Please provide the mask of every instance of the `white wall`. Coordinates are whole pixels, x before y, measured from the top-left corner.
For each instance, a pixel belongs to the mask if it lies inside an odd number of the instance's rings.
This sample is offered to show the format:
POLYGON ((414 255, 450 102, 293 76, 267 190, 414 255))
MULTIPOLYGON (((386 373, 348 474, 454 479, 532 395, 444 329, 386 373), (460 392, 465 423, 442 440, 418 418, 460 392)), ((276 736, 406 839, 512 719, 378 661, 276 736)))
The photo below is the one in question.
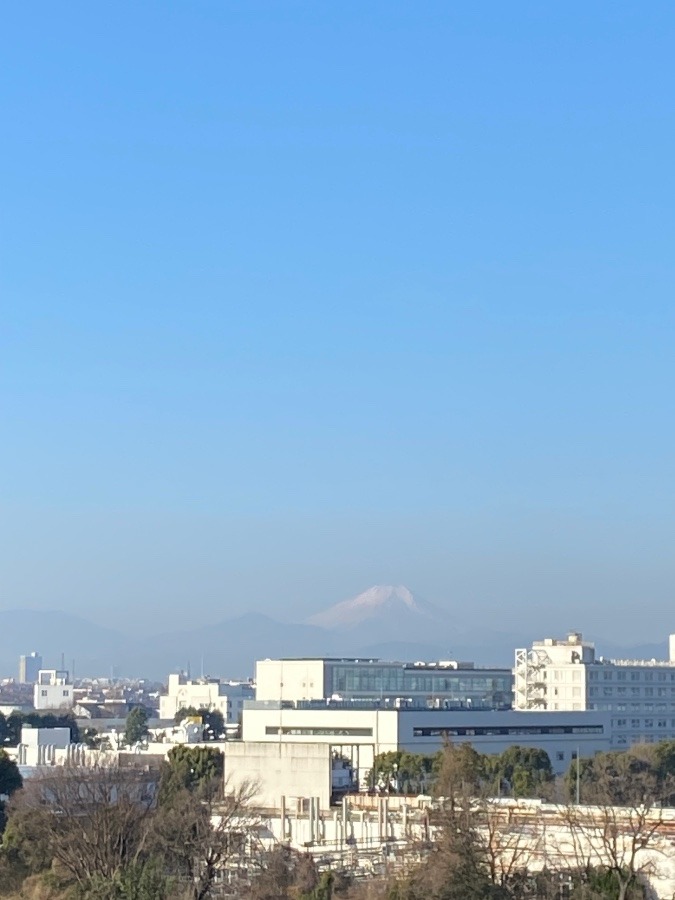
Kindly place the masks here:
POLYGON ((498 754, 514 745, 542 749, 548 754, 555 772, 561 774, 567 771, 577 749, 582 757, 591 756, 600 751, 608 751, 611 746, 611 722, 609 714, 581 712, 458 711, 436 711, 402 710, 398 713, 398 748, 415 752, 434 753, 442 748, 445 740, 455 743, 470 743, 479 753, 498 754), (479 732, 483 730, 496 732, 491 734, 444 734, 421 735, 414 733, 419 730, 437 732, 443 729, 479 732), (534 733, 528 729, 552 729, 572 729, 573 733, 534 733), (587 728, 602 729, 601 733, 580 731, 587 728), (500 729, 508 729, 513 733, 507 734, 495 733, 500 729))
POLYGON ((307 659, 273 660, 267 659, 256 662, 256 700, 265 701, 324 699, 324 661, 320 659, 307 659))
POLYGON ((231 742, 224 745, 226 790, 234 790, 246 784, 255 785, 254 803, 261 806, 279 808, 282 798, 319 797, 320 807, 328 809, 330 802, 332 775, 332 757, 330 747, 322 743, 292 744, 261 742, 231 742))
POLYGON ((70 709, 74 705, 73 686, 66 684, 36 684, 34 687, 34 707, 37 710, 55 709, 70 709))

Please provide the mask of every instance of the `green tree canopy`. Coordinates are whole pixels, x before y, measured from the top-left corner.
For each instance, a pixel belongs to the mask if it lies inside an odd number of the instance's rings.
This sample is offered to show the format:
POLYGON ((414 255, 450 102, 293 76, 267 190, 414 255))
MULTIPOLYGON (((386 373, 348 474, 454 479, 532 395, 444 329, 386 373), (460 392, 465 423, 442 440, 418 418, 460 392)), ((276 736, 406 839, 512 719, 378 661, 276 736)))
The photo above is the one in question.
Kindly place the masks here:
POLYGON ((224 758, 222 752, 212 747, 192 747, 188 745, 177 745, 170 750, 160 776, 159 799, 160 804, 167 804, 181 790, 197 792, 204 788, 210 787, 216 782, 222 785, 224 774, 224 758))
POLYGON ((131 746, 142 741, 148 736, 148 729, 147 724, 149 717, 147 710, 142 707, 134 707, 127 716, 124 737, 126 745, 131 746))

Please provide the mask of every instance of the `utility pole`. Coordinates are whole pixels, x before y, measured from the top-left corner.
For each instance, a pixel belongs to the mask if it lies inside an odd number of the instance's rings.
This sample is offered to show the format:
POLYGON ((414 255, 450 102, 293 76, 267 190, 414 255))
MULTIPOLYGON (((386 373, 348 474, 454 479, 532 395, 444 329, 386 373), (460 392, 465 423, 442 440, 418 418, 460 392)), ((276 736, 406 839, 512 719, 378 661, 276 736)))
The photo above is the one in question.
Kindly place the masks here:
POLYGON ((580 759, 579 746, 577 746, 576 763, 576 805, 579 806, 580 804, 580 759))

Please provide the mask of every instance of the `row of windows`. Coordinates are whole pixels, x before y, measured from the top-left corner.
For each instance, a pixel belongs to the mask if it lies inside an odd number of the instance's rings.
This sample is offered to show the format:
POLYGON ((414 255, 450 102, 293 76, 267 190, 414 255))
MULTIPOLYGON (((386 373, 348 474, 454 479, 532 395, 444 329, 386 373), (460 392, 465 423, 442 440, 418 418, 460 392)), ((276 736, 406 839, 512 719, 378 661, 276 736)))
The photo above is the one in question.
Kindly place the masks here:
POLYGON ((444 693, 463 699, 473 695, 475 699, 501 694, 507 697, 511 695, 512 687, 512 678, 510 673, 501 674, 446 670, 420 670, 395 667, 349 665, 332 667, 332 672, 327 673, 328 693, 352 693, 359 692, 404 695, 409 692, 444 693))
MULTIPOLYGON (((630 727, 628 724, 628 719, 624 718, 620 718, 615 721, 615 727, 620 728, 625 728, 638 729, 642 727, 647 728, 651 728, 655 727, 660 728, 669 728, 668 720, 663 718, 658 719, 646 718, 647 719, 634 718, 630 719, 630 727)), ((670 728, 675 728, 675 720, 671 720, 670 728)))
POLYGON ((675 712, 675 704, 644 702, 632 703, 616 702, 610 703, 588 703, 588 709, 592 711, 630 712, 639 712, 646 713, 675 712))
POLYGON ((520 726, 484 727, 468 728, 464 727, 450 728, 413 728, 413 737, 419 737, 472 736, 542 735, 579 734, 602 734, 604 730, 602 725, 594 726, 589 725, 585 726, 520 726))
MULTIPOLYGON (((655 696, 662 697, 666 697, 675 696, 675 688, 630 687, 630 696, 642 696, 651 697, 655 696)), ((612 687, 614 686, 605 686, 602 690, 603 696, 624 696, 628 694, 629 689, 624 686, 612 687)), ((601 688, 595 687, 589 687, 589 696, 598 696, 601 688)))
POLYGON ((373 736, 373 728, 346 728, 292 727, 267 726, 265 730, 266 735, 290 735, 313 736, 335 736, 364 737, 373 736))
POLYGON ((675 671, 656 671, 648 669, 633 669, 623 670, 615 668, 609 668, 601 672, 593 669, 588 670, 588 679, 592 681, 601 680, 600 675, 603 681, 639 681, 652 682, 654 681, 675 683, 675 671))

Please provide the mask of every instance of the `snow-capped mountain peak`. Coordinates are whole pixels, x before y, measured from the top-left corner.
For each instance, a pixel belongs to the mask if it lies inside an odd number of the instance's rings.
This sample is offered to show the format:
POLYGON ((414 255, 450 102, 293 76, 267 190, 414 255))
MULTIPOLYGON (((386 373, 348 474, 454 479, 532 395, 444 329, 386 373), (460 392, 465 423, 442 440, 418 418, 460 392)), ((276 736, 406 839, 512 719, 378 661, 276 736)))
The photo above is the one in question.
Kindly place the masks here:
POLYGON ((431 620, 436 619, 438 615, 436 611, 431 605, 415 598, 410 590, 402 585, 376 585, 354 597, 338 603, 310 617, 306 623, 330 629, 352 628, 366 622, 373 622, 386 619, 394 622, 399 618, 415 618, 431 620))

